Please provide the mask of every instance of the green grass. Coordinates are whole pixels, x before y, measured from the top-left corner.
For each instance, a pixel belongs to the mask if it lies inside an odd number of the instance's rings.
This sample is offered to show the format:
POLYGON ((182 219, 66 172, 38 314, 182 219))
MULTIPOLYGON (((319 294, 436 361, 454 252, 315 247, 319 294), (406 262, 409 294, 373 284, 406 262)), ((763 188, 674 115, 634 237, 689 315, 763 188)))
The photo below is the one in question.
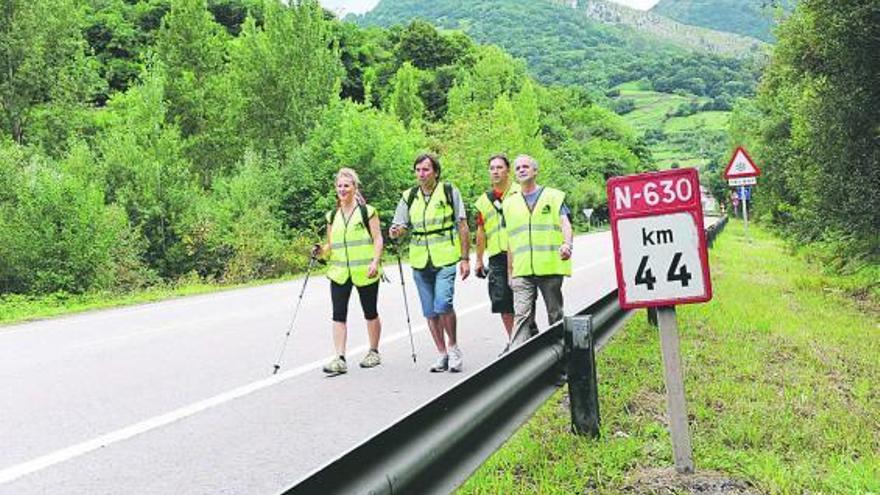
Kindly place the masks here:
MULTIPOLYGON (((790 255, 785 243, 755 225, 749 226, 753 243, 746 243, 741 223, 732 221, 711 252, 714 298, 710 303, 678 307, 687 398, 696 467, 700 471, 716 471, 754 484, 762 494, 880 494, 880 325, 877 315, 860 311, 854 302, 827 288, 835 283, 799 257, 790 255)), ((665 397, 657 331, 648 326, 642 310, 598 356, 602 426, 601 439, 592 440, 571 435, 565 390, 558 391, 458 492, 523 494, 620 493, 629 477, 648 468, 672 466, 671 444, 665 425, 665 397)))
POLYGON ((724 111, 704 111, 696 114, 685 117, 672 117, 667 120, 663 129, 668 133, 672 133, 691 130, 705 130, 726 131, 730 112, 724 111))
POLYGON ((701 104, 709 100, 703 97, 678 95, 638 89, 639 82, 628 82, 615 87, 620 93, 617 99, 632 100, 636 108, 622 117, 641 134, 651 129, 661 129, 667 137, 664 141, 649 145, 659 169, 668 169, 675 163, 682 167, 700 167, 708 163, 709 158, 716 150, 711 148, 715 145, 710 142, 713 136, 726 131, 730 112, 720 111, 707 111, 684 117, 670 117, 680 105, 693 102, 701 104), (704 148, 704 154, 699 152, 700 148, 704 148))

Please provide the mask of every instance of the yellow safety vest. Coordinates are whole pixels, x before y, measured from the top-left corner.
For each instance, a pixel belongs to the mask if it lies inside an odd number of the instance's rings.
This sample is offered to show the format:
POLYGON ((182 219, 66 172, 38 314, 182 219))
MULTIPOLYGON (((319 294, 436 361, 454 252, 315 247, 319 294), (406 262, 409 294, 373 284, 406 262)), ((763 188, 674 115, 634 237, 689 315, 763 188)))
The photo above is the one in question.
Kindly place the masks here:
MULTIPOLYGON (((409 250, 410 263, 413 268, 422 269, 426 267, 430 261, 434 267, 441 267, 450 265, 458 262, 461 256, 461 249, 457 223, 455 216, 454 205, 448 203, 442 182, 438 182, 435 187, 429 199, 426 204, 422 191, 417 191, 409 209, 410 222, 412 226, 412 237, 409 250)), ((409 190, 403 193, 403 201, 408 201, 409 190)))
POLYGON ((520 191, 520 186, 516 183, 511 183, 500 200, 494 198, 494 190, 480 195, 475 204, 475 208, 481 213, 483 221, 483 226, 486 238, 486 252, 489 257, 493 256, 503 251, 507 251, 508 242, 503 213, 502 204, 511 194, 520 191), (492 200, 488 199, 490 194, 492 195, 492 200))
MULTIPOLYGON (((340 209, 327 214, 327 222, 331 225, 330 240, 330 246, 331 252, 327 274, 328 278, 341 285, 346 283, 350 278, 355 286, 361 287, 377 282, 382 272, 380 266, 377 275, 372 278, 368 277, 368 268, 374 256, 373 240, 370 234, 369 225, 365 225, 361 214, 357 205, 347 220, 340 209)), ((365 205, 368 219, 376 215, 376 209, 369 205, 365 205)))
POLYGON ((559 249, 564 240, 561 228, 560 213, 565 197, 564 192, 544 186, 533 209, 529 210, 521 191, 510 194, 503 204, 509 245, 508 250, 513 253, 513 277, 537 275, 571 275, 571 260, 561 260, 559 254, 559 249))

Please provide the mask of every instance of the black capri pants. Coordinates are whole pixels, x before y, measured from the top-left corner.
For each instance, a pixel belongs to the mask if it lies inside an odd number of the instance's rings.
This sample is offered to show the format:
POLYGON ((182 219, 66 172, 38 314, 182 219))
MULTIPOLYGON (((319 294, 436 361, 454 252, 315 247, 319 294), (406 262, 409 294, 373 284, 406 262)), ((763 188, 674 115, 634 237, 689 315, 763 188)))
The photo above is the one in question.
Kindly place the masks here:
MULTIPOLYGON (((331 280, 331 295, 333 316, 331 321, 342 323, 347 322, 348 307, 353 285, 351 278, 344 284, 338 284, 331 280)), ((372 284, 357 288, 362 309, 366 320, 372 320, 378 317, 377 306, 377 301, 379 282, 378 280, 372 284)))

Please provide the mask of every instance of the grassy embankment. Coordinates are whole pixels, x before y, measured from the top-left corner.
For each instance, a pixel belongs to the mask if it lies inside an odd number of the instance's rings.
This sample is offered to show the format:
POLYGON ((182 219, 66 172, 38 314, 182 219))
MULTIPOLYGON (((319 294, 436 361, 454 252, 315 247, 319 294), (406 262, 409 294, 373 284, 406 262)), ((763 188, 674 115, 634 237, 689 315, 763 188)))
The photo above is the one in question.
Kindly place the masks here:
POLYGON ((616 100, 632 100, 636 108, 622 116, 641 135, 650 130, 663 132, 663 138, 649 144, 652 154, 660 169, 668 169, 673 163, 677 163, 682 167, 700 167, 709 161, 707 157, 721 150, 717 149, 718 138, 726 132, 730 112, 722 111, 701 111, 688 116, 676 117, 671 116, 680 106, 694 103, 699 105, 708 102, 708 98, 693 96, 685 96, 638 89, 638 82, 621 84, 615 88, 620 93, 616 100))
MULTIPOLYGON (((816 268, 789 254, 783 242, 757 227, 749 227, 753 242, 746 244, 741 223, 733 221, 710 253, 715 299, 703 305, 682 306, 678 310, 694 458, 698 471, 717 471, 752 484, 763 494, 880 494, 880 327, 877 313, 865 313, 834 289, 835 280, 819 274, 816 268)), ((598 356, 602 429, 599 441, 570 435, 566 394, 561 390, 469 480, 459 493, 551 494, 594 493, 620 493, 634 474, 672 465, 671 445, 665 424, 665 396, 658 336, 640 312, 598 356)))

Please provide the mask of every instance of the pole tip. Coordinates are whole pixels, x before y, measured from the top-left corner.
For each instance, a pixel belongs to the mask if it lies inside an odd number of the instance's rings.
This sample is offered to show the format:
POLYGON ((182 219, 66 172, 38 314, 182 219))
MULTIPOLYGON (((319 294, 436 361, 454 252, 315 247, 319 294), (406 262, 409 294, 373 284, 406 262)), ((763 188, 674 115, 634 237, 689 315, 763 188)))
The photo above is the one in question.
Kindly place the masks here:
POLYGON ((280 368, 280 365, 278 364, 274 364, 273 367, 273 375, 277 374, 280 368))

